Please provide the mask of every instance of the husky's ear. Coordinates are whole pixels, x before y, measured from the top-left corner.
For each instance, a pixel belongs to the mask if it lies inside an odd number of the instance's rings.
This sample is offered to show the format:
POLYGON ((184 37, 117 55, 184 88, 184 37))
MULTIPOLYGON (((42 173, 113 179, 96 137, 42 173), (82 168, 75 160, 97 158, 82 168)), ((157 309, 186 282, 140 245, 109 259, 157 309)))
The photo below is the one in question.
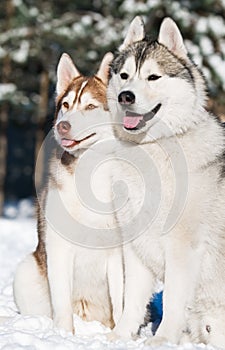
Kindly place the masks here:
POLYGON ((109 52, 104 55, 106 56, 104 56, 99 69, 97 73, 96 74, 97 77, 101 79, 104 84, 107 85, 108 83, 109 76, 109 72, 110 64, 113 59, 113 54, 110 52, 109 52))
POLYGON ((73 79, 79 76, 80 76, 80 74, 69 55, 65 53, 63 53, 59 61, 57 69, 57 78, 56 91, 57 95, 59 95, 64 92, 73 79))
POLYGON ((136 16, 133 20, 130 25, 126 36, 122 45, 119 47, 119 51, 121 51, 128 47, 131 44, 135 43, 135 42, 143 40, 145 36, 145 32, 143 19, 139 16, 136 16))
POLYGON ((176 24, 171 18, 167 17, 163 21, 161 25, 159 33, 158 42, 164 45, 171 51, 179 57, 183 58, 187 58, 187 51, 184 45, 183 39, 179 29, 178 28, 176 24))

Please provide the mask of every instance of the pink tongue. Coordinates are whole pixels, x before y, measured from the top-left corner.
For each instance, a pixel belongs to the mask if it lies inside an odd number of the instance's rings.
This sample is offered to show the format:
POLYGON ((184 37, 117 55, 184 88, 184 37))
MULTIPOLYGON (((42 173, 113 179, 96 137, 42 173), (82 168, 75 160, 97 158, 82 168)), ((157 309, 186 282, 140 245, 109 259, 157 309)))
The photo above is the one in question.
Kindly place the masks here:
POLYGON ((139 115, 141 116, 125 116, 123 119, 123 123, 124 127, 125 127, 129 129, 135 128, 143 118, 143 116, 139 115))
POLYGON ((68 147, 74 144, 74 140, 64 139, 61 140, 61 145, 67 147, 68 147))

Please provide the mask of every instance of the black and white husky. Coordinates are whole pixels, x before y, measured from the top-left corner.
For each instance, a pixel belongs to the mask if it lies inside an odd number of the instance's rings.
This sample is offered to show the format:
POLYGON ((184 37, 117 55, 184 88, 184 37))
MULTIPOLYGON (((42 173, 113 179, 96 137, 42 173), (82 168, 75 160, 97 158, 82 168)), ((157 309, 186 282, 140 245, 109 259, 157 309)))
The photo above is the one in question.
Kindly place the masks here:
MULTIPOLYGON (((144 232, 124 247, 125 275, 125 304, 122 317, 114 330, 114 336, 127 337, 136 332, 144 317, 145 307, 158 279, 164 282, 163 311, 163 319, 154 337, 148 340, 149 344, 156 345, 164 342, 181 343, 186 329, 191 341, 209 343, 225 348, 225 196, 224 161, 225 139, 224 129, 218 120, 205 110, 206 94, 205 83, 201 73, 189 58, 179 30, 174 22, 167 17, 162 23, 157 41, 151 42, 145 36, 143 23, 140 17, 136 17, 131 24, 124 41, 111 65, 111 75, 108 88, 108 105, 114 121, 120 124, 113 128, 118 139, 134 144, 143 154, 148 155, 149 163, 145 161, 143 173, 144 180, 150 178, 155 168, 157 172, 156 181, 146 184, 145 195, 155 194, 160 193, 156 215, 151 218, 151 198, 147 206, 143 206, 139 196, 140 189, 133 182, 133 191, 130 197, 130 210, 119 212, 117 219, 124 235, 128 234, 123 223, 132 213, 134 207, 139 206, 139 228, 144 232), (151 219, 151 224, 144 220, 147 214, 151 219), (146 222, 145 227, 140 226, 142 221, 146 222)), ((126 174, 127 166, 121 166, 121 173, 126 174)), ((130 182, 133 175, 130 169, 130 182)))

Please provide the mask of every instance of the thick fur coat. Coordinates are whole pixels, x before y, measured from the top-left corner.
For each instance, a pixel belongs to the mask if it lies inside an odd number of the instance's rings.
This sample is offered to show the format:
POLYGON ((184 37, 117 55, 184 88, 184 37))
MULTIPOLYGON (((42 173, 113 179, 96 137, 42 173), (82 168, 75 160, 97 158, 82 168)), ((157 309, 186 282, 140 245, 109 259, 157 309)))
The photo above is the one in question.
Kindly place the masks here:
MULTIPOLYGON (((106 86, 108 79, 109 62, 113 58, 111 53, 106 54, 96 75, 91 77, 85 77, 80 74, 67 54, 63 54, 59 62, 57 73, 57 81, 56 118, 54 128, 55 138, 60 145, 51 160, 48 184, 39 197, 38 214, 38 244, 36 250, 21 262, 16 272, 14 283, 14 290, 15 300, 21 314, 34 314, 45 315, 53 318, 55 326, 73 332, 73 312, 87 321, 98 320, 111 329, 117 323, 122 313, 123 301, 123 267, 121 247, 106 247, 102 239, 93 235, 97 230, 113 223, 112 215, 109 219, 85 206, 79 196, 79 186, 83 189, 90 183, 91 179, 87 179, 87 185, 82 180, 89 176, 88 167, 79 173, 78 165, 82 156, 94 143, 105 135, 104 130, 99 124, 102 117, 105 122, 108 117, 106 95, 106 86), (89 226, 95 232, 89 237, 89 226), (76 182, 78 172, 78 189, 76 182)), ((100 185, 107 176, 107 169, 104 174, 100 173, 93 181, 93 192, 97 191, 102 200, 109 200, 107 191, 99 191, 100 185)))
MULTIPOLYGON (((163 21, 157 41, 152 42, 146 39, 142 20, 137 16, 131 24, 126 37, 111 65, 111 76, 108 88, 108 104, 115 124, 114 131, 117 138, 148 155, 149 162, 145 161, 142 166, 144 179, 150 179, 145 183, 144 196, 150 196, 149 205, 143 205, 140 189, 135 186, 134 176, 131 169, 128 177, 134 186, 130 197, 130 209, 118 212, 118 218, 125 239, 128 234, 124 220, 132 214, 133 207, 138 209, 136 238, 124 246, 125 276, 125 303, 123 314, 112 335, 125 337, 137 332, 138 326, 143 320, 145 307, 158 279, 164 282, 163 311, 163 318, 155 336, 146 342, 154 346, 165 342, 180 343, 185 340, 208 343, 225 348, 225 216, 224 212, 225 202, 224 158, 225 138, 224 130, 218 119, 206 111, 206 91, 204 79, 195 65, 189 58, 180 33, 175 23, 169 17, 163 21), (157 189, 161 199, 156 197, 157 189), (149 222, 145 219, 149 216, 149 222)), ((125 174, 127 166, 121 166, 121 172, 125 174)), ((137 164, 134 156, 133 165, 137 164)))

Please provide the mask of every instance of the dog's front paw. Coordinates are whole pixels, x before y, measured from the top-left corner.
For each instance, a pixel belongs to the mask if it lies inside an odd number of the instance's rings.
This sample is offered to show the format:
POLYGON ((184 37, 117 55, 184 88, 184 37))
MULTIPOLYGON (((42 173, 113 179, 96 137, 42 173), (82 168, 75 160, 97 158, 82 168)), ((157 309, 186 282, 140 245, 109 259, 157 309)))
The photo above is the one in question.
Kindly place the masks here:
POLYGON ((110 331, 112 332, 106 334, 106 337, 108 341, 113 342, 117 340, 121 339, 121 336, 115 332, 114 331, 110 331))
POLYGON ((73 319, 71 318, 54 318, 54 326, 57 328, 62 329, 67 332, 74 334, 75 334, 75 330, 73 324, 73 319))
POLYGON ((115 329, 111 331, 111 332, 106 335, 107 339, 108 340, 113 342, 114 341, 120 340, 127 341, 133 339, 134 339, 133 334, 132 334, 128 331, 123 330, 123 331, 116 330, 116 327, 115 329))
POLYGON ((149 338, 145 341, 145 345, 148 345, 154 347, 161 346, 163 344, 168 343, 168 339, 164 337, 159 336, 155 335, 157 336, 154 336, 150 338, 149 338))

